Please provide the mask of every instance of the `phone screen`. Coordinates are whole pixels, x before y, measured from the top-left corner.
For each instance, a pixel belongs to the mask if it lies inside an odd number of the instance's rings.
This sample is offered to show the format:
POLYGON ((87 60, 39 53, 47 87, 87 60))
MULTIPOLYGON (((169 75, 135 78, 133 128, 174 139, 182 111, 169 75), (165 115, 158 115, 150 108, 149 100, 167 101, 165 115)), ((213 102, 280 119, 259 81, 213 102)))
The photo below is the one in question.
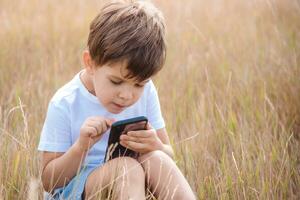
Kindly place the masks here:
POLYGON ((122 130, 122 134, 128 134, 126 133, 130 131, 145 130, 147 122, 145 121, 141 121, 139 122, 138 122, 130 124, 126 124, 123 131, 122 130))

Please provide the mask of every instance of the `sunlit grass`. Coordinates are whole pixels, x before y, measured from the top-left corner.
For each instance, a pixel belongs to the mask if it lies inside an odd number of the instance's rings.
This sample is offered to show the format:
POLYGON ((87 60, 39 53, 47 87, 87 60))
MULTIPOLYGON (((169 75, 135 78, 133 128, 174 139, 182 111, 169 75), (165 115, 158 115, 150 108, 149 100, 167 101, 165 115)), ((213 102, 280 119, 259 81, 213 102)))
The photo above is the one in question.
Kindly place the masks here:
MULTIPOLYGON (((168 56, 165 67, 154 80, 158 89, 163 113, 176 155, 176 161, 200 199, 300 199, 300 70, 300 3, 295 0, 208 1, 198 0, 185 1, 157 0, 156 4, 164 12, 167 23, 168 56)), ((0 169, 0 199, 41 199, 42 193, 39 177, 37 146, 49 100, 56 90, 73 77, 76 72, 81 69, 81 53, 86 43, 89 23, 99 10, 101 1, 12 1, 2 0, 0 4, 0 169)))

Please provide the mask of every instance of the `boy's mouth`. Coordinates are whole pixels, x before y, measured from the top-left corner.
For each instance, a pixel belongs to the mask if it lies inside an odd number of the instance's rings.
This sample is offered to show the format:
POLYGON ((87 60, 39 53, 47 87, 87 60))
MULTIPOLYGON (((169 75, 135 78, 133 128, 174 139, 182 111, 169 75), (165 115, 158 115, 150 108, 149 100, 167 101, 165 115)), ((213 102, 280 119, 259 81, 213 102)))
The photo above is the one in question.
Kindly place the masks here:
POLYGON ((121 105, 116 103, 113 103, 116 107, 120 109, 124 109, 126 106, 121 105))

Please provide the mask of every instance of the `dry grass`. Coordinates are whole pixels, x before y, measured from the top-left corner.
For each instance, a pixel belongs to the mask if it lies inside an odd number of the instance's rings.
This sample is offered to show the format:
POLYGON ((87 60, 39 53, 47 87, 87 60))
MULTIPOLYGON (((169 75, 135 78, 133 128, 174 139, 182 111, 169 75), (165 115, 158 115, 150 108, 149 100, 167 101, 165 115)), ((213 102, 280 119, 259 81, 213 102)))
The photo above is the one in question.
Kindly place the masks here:
MULTIPOLYGON (((186 1, 156 0, 157 5, 165 12, 168 28, 168 56, 165 68, 155 79, 169 133, 176 152, 176 161, 188 179, 200 199, 300 199, 300 193, 300 34, 300 3, 296 0, 286 0, 214 1, 194 0, 186 1), (182 140, 195 135, 191 140, 182 140)), ((15 1, 1 0, 0 5, 0 167, 0 199, 41 199, 41 189, 36 181, 39 175, 37 153, 36 149, 48 102, 56 90, 72 77, 81 67, 81 51, 85 48, 89 23, 99 9, 101 1, 36 1, 15 1)))

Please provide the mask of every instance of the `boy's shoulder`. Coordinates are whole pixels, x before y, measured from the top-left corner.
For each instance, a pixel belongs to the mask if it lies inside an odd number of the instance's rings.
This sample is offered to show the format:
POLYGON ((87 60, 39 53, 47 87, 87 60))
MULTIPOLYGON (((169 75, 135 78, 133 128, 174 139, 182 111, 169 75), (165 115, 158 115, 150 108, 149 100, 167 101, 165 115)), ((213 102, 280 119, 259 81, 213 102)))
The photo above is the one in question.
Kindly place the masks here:
POLYGON ((79 93, 80 85, 78 81, 81 81, 79 80, 79 76, 77 73, 71 80, 57 90, 51 99, 50 102, 56 104, 56 105, 68 103, 71 103, 78 94, 79 93))
POLYGON ((150 80, 147 84, 147 92, 151 92, 149 93, 153 92, 157 92, 157 89, 152 79, 150 79, 150 80))

